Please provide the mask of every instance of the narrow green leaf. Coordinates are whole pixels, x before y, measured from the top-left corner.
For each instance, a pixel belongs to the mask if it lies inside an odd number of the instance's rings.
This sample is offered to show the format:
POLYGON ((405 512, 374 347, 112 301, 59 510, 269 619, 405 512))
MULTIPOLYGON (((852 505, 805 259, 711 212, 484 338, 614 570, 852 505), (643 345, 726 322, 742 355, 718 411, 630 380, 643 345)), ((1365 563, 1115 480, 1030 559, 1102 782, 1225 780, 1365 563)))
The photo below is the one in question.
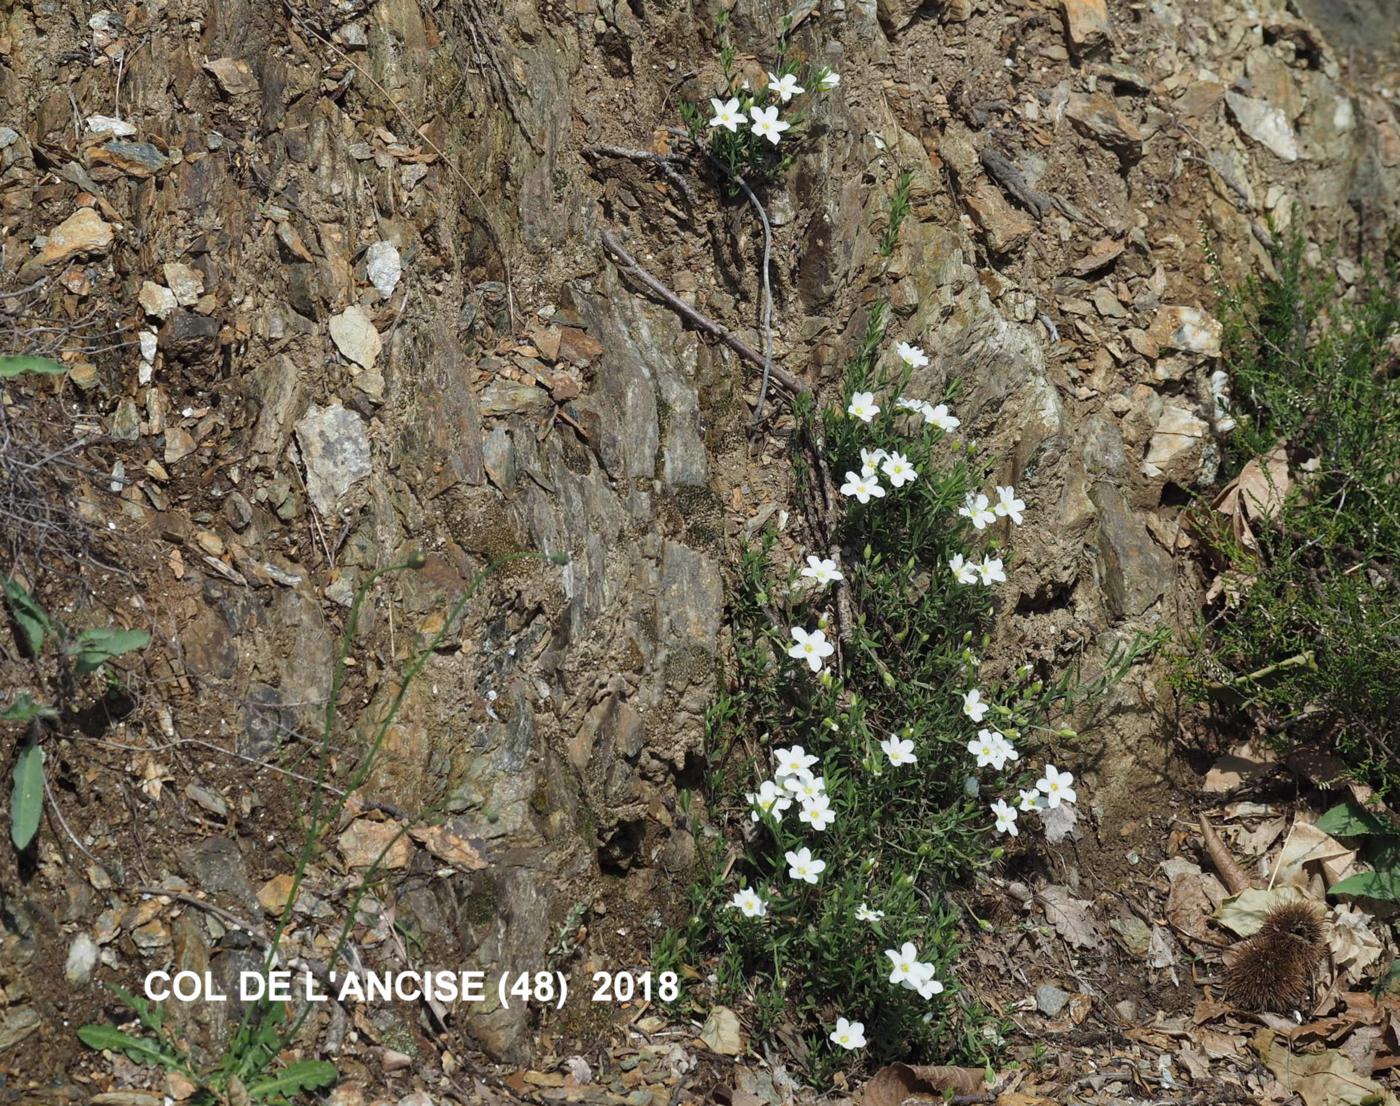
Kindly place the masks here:
POLYGON ((1359 836, 1375 834, 1390 834, 1400 832, 1397 828, 1387 825, 1381 818, 1351 801, 1332 807, 1317 820, 1316 827, 1325 833, 1336 836, 1359 836))
POLYGON ((63 375, 66 371, 64 366, 50 359, 30 356, 0 356, 0 379, 16 378, 27 373, 42 375, 63 375))
POLYGON ((145 647, 150 642, 150 635, 147 631, 122 629, 109 627, 90 629, 82 632, 67 648, 68 654, 77 656, 77 670, 81 675, 95 670, 108 661, 116 657, 145 647))
POLYGON ((134 1062, 159 1065, 168 1068, 178 1068, 179 1064, 173 1058, 166 1055, 156 1043, 129 1035, 109 1025, 88 1024, 80 1028, 77 1034, 82 1043, 95 1050, 108 1050, 121 1053, 134 1062))
POLYGON ((38 829, 44 797, 43 774, 44 750, 36 744, 29 744, 19 753, 14 770, 14 783, 11 802, 11 837, 16 848, 23 850, 29 845, 38 829))
POLYGON ((48 718, 53 719, 58 717, 57 711, 47 705, 34 702, 28 693, 20 693, 10 705, 0 712, 0 721, 17 722, 27 722, 37 718, 48 718))
POLYGON ((21 584, 10 576, 4 583, 4 593, 13 616, 25 640, 26 647, 31 656, 36 656, 41 649, 46 635, 52 628, 48 618, 44 611, 21 584))
POLYGON ((1397 902, 1400 902, 1400 872, 1390 870, 1357 873, 1332 886, 1329 893, 1336 895, 1352 895, 1397 902))
POLYGON ((335 1065, 325 1061, 302 1060, 292 1063, 272 1077, 249 1086, 248 1093, 255 1100, 274 1095, 287 1095, 303 1090, 316 1089, 330 1085, 339 1077, 335 1065))

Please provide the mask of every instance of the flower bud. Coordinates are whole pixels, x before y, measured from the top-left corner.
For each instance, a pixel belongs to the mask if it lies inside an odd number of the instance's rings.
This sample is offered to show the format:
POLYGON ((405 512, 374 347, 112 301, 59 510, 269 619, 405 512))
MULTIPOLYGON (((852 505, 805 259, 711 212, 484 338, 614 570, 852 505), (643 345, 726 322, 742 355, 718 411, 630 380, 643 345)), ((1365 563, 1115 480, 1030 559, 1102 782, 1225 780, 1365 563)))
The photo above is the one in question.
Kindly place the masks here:
POLYGON ((407 558, 405 563, 409 569, 416 570, 421 570, 427 565, 427 555, 423 550, 419 549, 411 553, 407 558))

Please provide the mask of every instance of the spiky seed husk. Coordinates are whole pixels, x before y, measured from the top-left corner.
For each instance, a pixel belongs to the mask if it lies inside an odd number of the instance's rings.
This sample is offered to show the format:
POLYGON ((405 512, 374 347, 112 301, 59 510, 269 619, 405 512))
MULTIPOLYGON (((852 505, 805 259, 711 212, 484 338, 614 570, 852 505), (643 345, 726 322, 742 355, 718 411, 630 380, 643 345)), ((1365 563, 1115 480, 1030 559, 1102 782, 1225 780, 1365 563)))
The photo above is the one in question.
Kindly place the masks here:
POLYGON ((1227 956, 1225 975, 1226 994, 1230 1001, 1243 1008, 1287 1013, 1307 1006, 1310 1002, 1314 977, 1325 946, 1322 913, 1314 904, 1303 900, 1274 907, 1266 916, 1258 933, 1235 946, 1227 956))

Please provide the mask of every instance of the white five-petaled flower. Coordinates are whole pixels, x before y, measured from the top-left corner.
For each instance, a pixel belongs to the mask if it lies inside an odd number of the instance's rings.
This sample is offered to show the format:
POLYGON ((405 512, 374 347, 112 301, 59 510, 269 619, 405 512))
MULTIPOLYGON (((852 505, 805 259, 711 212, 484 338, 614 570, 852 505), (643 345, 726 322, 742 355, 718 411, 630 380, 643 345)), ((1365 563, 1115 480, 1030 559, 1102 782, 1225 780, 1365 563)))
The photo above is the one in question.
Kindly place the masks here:
POLYGON ((818 757, 807 753, 802 745, 795 745, 789 748, 778 748, 774 752, 776 766, 774 777, 780 783, 791 777, 810 778, 812 774, 810 768, 817 763, 818 757))
POLYGON ((1021 811, 1026 812, 1038 811, 1045 808, 1046 802, 1045 797, 1037 789, 1020 789, 1018 806, 1021 811))
POLYGON ((871 498, 883 498, 886 494, 885 490, 873 476, 865 476, 849 471, 846 474, 846 482, 841 486, 840 490, 843 495, 856 498, 859 503, 864 504, 868 503, 871 498))
POLYGON ((921 974, 922 966, 918 958, 919 954, 916 946, 911 942, 905 941, 900 949, 886 949, 885 954, 893 964, 889 980, 892 984, 903 985, 908 981, 917 979, 921 974))
POLYGON ((880 407, 874 403, 874 393, 857 391, 852 396, 847 409, 847 413, 863 422, 868 423, 879 413, 880 407))
POLYGON ((901 739, 897 734, 893 734, 878 743, 892 766, 896 767, 917 762, 917 756, 914 752, 914 742, 910 739, 901 739))
POLYGON ((738 127, 745 123, 740 104, 738 98, 731 98, 726 102, 716 98, 710 98, 714 114, 708 123, 711 128, 723 127, 732 132, 737 132, 738 127))
POLYGON ((980 567, 975 563, 965 560, 962 554, 956 554, 948 563, 958 582, 967 585, 977 584, 979 578, 980 567))
POLYGON ((872 450, 862 447, 861 451, 862 463, 861 473, 863 477, 870 478, 875 477, 880 463, 890 455, 883 449, 876 449, 872 450))
POLYGON ((930 999, 936 994, 941 993, 944 989, 942 983, 935 978, 936 968, 932 963, 921 962, 916 965, 916 974, 914 978, 904 983, 905 987, 916 991, 925 1000, 930 999))
POLYGON ((834 654, 835 648, 826 638, 824 631, 819 628, 808 632, 799 627, 792 627, 790 631, 794 644, 788 648, 788 655, 794 659, 805 661, 813 673, 821 671, 825 658, 834 654))
POLYGON ((761 137, 767 138, 774 146, 780 142, 782 132, 790 128, 790 124, 777 119, 778 109, 775 105, 765 109, 757 106, 751 106, 750 111, 753 133, 761 137))
POLYGON ((913 368, 926 367, 930 361, 921 347, 905 342, 900 342, 896 348, 896 352, 902 362, 907 366, 913 368))
POLYGON ((917 479, 917 472, 907 458, 895 450, 886 458, 881 466, 881 470, 889 478, 891 485, 895 488, 900 488, 906 483, 911 483, 917 479))
POLYGON ((1044 794, 1046 805, 1050 808, 1057 808, 1062 802, 1072 804, 1077 800, 1077 794, 1072 786, 1074 778, 1071 773, 1057 771, 1053 764, 1046 764, 1043 777, 1037 782, 1037 789, 1044 794))
POLYGON ((821 874, 826 869, 826 863, 822 860, 813 857, 808 848, 803 847, 795 851, 789 851, 785 853, 785 858, 789 866, 789 876, 794 880, 813 884, 817 883, 821 874))
POLYGON ((1004 569, 1002 559, 986 556, 976 567, 976 571, 982 583, 987 586, 1000 582, 1006 582, 1007 578, 1004 569))
POLYGON ((985 728, 980 730, 976 738, 970 740, 967 746, 968 752, 975 755, 977 767, 992 767, 999 771, 1005 763, 1005 757, 996 732, 985 728))
POLYGON ((839 86, 841 80, 840 76, 836 72, 828 70, 824 73, 819 82, 820 88, 824 91, 829 91, 839 86))
POLYGON ((995 765, 999 770, 1004 763, 1017 761, 1020 759, 1019 754, 1014 745, 1006 736, 998 731, 992 731, 1000 751, 1002 764, 995 765))
POLYGON ((780 97, 781 102, 785 104, 789 102, 793 96, 806 92, 804 88, 798 85, 796 76, 792 74, 786 74, 780 77, 773 73, 768 72, 768 91, 780 97))
POLYGON ((807 555, 807 566, 802 569, 800 573, 802 577, 813 579, 821 587, 844 578, 834 559, 830 558, 821 558, 815 555, 807 555))
POLYGON ((775 780, 766 780, 761 784, 758 792, 746 794, 746 799, 754 809, 751 812, 751 819, 757 823, 764 813, 780 821, 783 812, 792 805, 792 801, 788 796, 785 789, 775 780))
POLYGON ((767 905, 761 897, 751 888, 746 888, 735 892, 729 904, 731 908, 739 909, 745 917, 761 917, 766 915, 767 905))
POLYGON ((809 770, 800 775, 790 775, 782 778, 783 786, 796 797, 799 802, 806 803, 826 794, 825 776, 814 776, 809 770))
POLYGON ((974 723, 980 723, 982 719, 990 709, 990 705, 983 701, 980 689, 973 688, 963 694, 963 711, 974 723))
POLYGON ((995 803, 991 804, 991 810, 995 818, 995 824, 997 832, 1017 837, 1019 833, 1016 823, 1018 815, 1017 810, 1009 805, 1002 799, 998 799, 995 803))
POLYGON ((983 529, 996 520, 996 513, 990 508, 988 498, 985 494, 977 493, 968 493, 963 506, 958 511, 959 515, 968 518, 977 530, 983 529))
POLYGON ((878 922, 884 918, 884 912, 870 907, 863 901, 856 910, 854 916, 857 921, 868 922, 878 922))
POLYGON ((822 792, 804 802, 799 813, 799 820, 810 825, 815 831, 822 832, 831 825, 835 818, 835 812, 831 809, 829 796, 822 792))
POLYGON ((950 433, 960 425, 960 420, 953 416, 945 404, 940 404, 933 406, 925 403, 922 409, 926 423, 934 425, 946 433, 950 433))
POLYGON ((865 1047, 867 1043, 863 1023, 850 1021, 843 1016, 836 1019, 835 1027, 829 1036, 830 1041, 847 1050, 853 1050, 865 1047))
POLYGON ((1011 518, 1013 523, 1019 525, 1023 520, 1022 512, 1026 506, 1024 502, 1016 497, 1014 486, 997 486, 998 501, 995 505, 994 510, 996 515, 1011 518))
POLYGON ((896 400, 896 406, 902 410, 920 414, 923 414, 930 408, 926 401, 905 397, 898 397, 896 400))

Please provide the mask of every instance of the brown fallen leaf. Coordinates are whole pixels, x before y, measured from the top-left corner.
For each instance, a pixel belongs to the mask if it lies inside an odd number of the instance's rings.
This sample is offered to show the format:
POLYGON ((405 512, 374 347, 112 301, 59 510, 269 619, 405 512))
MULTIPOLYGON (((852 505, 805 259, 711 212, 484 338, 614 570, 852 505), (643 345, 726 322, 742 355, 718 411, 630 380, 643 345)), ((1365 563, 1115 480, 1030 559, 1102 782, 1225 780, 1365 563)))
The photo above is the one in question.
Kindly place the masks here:
POLYGON ((718 1005, 713 1007, 701 1030, 700 1039, 709 1050, 719 1055, 738 1056, 745 1050, 741 1026, 737 1015, 727 1007, 718 1005))
POLYGON ((1052 885, 1040 889, 1035 896, 1041 905, 1047 920, 1061 937, 1074 947, 1097 948, 1102 944, 1101 934, 1092 916, 1089 903, 1076 899, 1062 886, 1052 885))
POLYGON ((1395 1096, 1374 1080, 1360 1073, 1351 1057, 1334 1048, 1316 1052, 1290 1049, 1272 1029, 1262 1029, 1254 1037, 1253 1044, 1260 1057, 1284 1089, 1300 1096, 1307 1106, 1339 1106, 1343 1104, 1374 1106, 1397 1106, 1395 1096))
POLYGON ((985 1069, 937 1065, 933 1066, 916 1066, 894 1063, 879 1070, 864 1087, 857 1101, 859 1106, 899 1106, 912 1096, 937 1095, 935 1101, 942 1101, 944 1093, 950 1091, 956 1094, 974 1094, 988 1090, 985 1069))
POLYGON ((1267 520, 1279 511, 1293 485, 1288 470, 1287 454, 1280 443, 1266 456, 1250 460, 1235 479, 1227 485, 1213 503, 1215 510, 1230 517, 1232 530, 1237 541, 1246 548, 1255 551, 1259 548, 1253 525, 1267 520))
POLYGON ((489 866, 467 839, 444 826, 411 826, 408 832, 411 837, 426 848, 433 856, 463 870, 471 871, 484 869, 489 866))

